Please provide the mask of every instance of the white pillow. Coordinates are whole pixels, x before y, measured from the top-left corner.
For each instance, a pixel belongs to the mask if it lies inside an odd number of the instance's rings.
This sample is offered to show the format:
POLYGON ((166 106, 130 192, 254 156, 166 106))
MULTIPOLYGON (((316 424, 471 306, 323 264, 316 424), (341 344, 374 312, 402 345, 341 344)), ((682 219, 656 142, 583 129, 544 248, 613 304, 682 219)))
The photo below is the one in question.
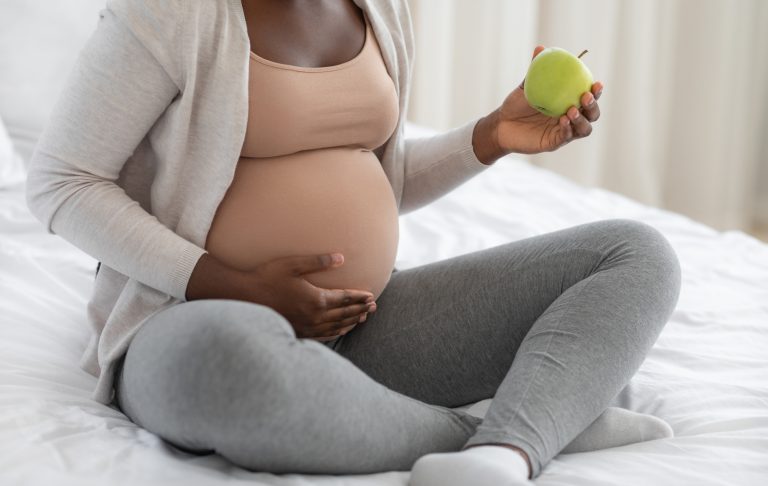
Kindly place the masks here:
POLYGON ((105 7, 106 0, 0 0, 0 116, 5 122, 7 131, 24 161, 28 161, 56 101, 80 51, 97 26, 100 10, 105 7))
POLYGON ((0 117, 0 189, 13 186, 22 183, 25 179, 25 167, 21 157, 16 151, 4 125, 0 117))

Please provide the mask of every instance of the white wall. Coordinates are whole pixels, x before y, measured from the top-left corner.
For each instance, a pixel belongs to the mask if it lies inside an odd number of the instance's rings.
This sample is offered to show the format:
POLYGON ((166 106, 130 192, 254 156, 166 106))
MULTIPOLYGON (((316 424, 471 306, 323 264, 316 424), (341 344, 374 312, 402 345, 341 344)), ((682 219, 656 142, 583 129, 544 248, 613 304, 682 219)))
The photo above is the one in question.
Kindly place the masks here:
POLYGON ((720 229, 748 229, 756 220, 768 220, 768 147, 765 142, 768 132, 768 0, 410 0, 417 43, 413 91, 408 114, 412 121, 445 130, 492 111, 523 78, 536 43, 563 47, 575 53, 589 49, 585 62, 606 87, 600 103, 603 115, 590 138, 575 142, 556 152, 530 157, 531 162, 562 174, 582 184, 616 191, 646 204, 671 209, 720 229))

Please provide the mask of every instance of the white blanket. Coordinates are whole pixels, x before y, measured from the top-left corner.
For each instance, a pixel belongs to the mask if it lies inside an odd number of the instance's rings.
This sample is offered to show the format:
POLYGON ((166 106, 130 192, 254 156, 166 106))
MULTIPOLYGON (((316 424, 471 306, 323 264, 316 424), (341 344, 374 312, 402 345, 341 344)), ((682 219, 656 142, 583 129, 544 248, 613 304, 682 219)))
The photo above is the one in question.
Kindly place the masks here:
MULTIPOLYGON (((539 486, 652 485, 768 485, 768 246, 738 231, 719 232, 680 215, 648 207, 607 191, 583 187, 512 157, 505 157, 493 167, 427 207, 401 217, 401 240, 396 266, 402 269, 590 221, 612 218, 631 218, 649 223, 664 233, 678 252, 684 274, 678 307, 643 366, 617 398, 619 406, 661 417, 672 424, 676 437, 587 453, 556 456, 536 481, 539 486)), ((198 457, 183 453, 130 422, 122 413, 89 399, 95 380, 76 365, 88 341, 85 311, 96 262, 59 237, 46 234, 24 205, 23 187, 0 191, 0 485, 217 485, 222 484, 404 486, 407 482, 407 471, 358 476, 278 475, 249 472, 216 455, 198 457)), ((490 400, 473 405, 469 412, 482 416, 490 400)), ((422 133, 410 125, 410 135, 422 133)))

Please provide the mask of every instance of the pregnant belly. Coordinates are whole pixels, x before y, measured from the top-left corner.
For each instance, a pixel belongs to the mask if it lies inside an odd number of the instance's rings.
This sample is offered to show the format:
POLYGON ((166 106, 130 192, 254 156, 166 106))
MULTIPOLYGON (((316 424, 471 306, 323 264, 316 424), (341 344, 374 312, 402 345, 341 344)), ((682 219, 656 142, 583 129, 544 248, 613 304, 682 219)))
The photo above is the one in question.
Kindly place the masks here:
POLYGON ((333 289, 347 288, 369 290, 377 299, 388 282, 395 262, 399 235, 397 206, 391 187, 378 159, 371 151, 348 147, 337 147, 326 149, 310 150, 284 156, 265 158, 240 158, 233 181, 217 210, 206 241, 206 249, 211 255, 235 268, 246 270, 267 261, 287 256, 308 255, 341 252, 346 260, 340 267, 307 274, 303 277, 318 287, 333 289))

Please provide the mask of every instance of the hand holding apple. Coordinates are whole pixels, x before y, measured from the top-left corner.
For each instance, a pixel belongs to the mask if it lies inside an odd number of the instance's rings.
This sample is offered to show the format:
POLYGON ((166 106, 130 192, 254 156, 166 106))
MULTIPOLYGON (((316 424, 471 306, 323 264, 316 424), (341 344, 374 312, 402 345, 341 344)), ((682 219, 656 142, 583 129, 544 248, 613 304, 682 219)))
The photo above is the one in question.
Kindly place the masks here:
POLYGON ((580 95, 590 91, 593 83, 592 73, 580 59, 587 51, 577 57, 565 50, 557 47, 551 47, 545 49, 534 56, 525 78, 524 85, 524 94, 530 105, 542 113, 552 117, 558 117, 566 114, 571 105, 581 109, 580 95))
POLYGON ((545 50, 544 46, 536 46, 529 73, 546 78, 547 71, 560 62, 569 74, 558 87, 557 83, 545 85, 539 79, 533 80, 528 92, 531 98, 546 112, 545 101, 553 102, 551 114, 557 116, 549 116, 534 108, 526 98, 525 80, 508 95, 500 107, 492 113, 495 140, 501 152, 506 153, 514 152, 528 154, 553 151, 575 139, 586 137, 592 133, 592 123, 598 120, 600 111, 597 101, 601 96, 603 87, 601 82, 592 83, 591 74, 587 76, 576 69, 571 60, 560 51, 553 49, 546 51, 548 59, 542 58, 538 64, 536 57, 545 50), (567 98, 572 105, 558 105, 558 97, 562 90, 567 90, 569 83, 579 89, 585 89, 580 96, 567 98))

